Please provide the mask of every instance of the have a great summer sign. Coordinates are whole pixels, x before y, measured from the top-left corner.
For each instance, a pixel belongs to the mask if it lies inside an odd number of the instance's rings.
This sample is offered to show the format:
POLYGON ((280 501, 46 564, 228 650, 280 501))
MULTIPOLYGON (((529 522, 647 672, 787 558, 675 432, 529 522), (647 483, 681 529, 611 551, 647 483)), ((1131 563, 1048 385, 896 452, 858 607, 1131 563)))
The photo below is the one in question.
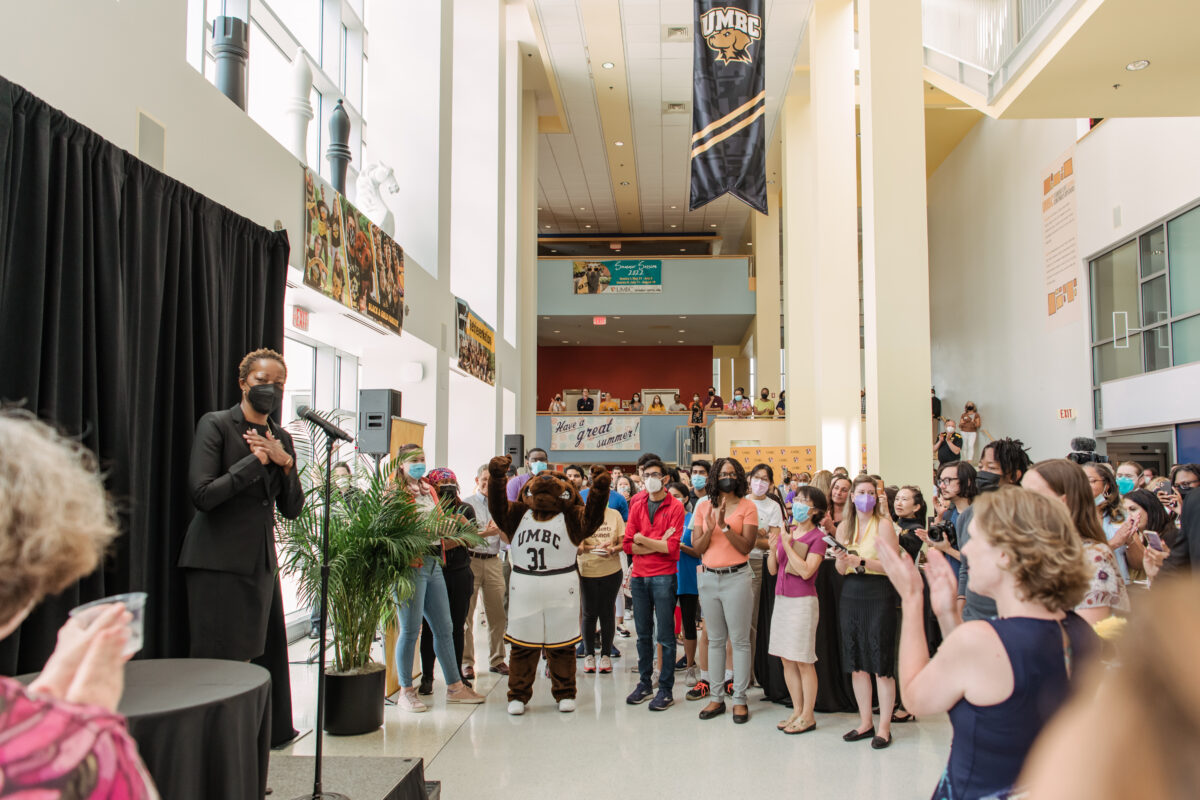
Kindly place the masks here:
POLYGON ((617 416, 589 415, 589 416, 551 417, 551 451, 640 450, 640 416, 617 416))

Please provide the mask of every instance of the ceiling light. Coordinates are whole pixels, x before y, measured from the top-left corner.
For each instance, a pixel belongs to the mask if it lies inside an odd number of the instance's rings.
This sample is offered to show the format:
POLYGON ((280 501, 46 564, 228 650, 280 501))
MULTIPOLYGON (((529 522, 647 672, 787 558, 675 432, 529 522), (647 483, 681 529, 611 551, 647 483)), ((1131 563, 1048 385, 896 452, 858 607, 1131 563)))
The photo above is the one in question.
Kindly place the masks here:
POLYGON ((678 227, 674 224, 671 224, 670 227, 671 228, 675 228, 678 227))
POLYGON ((563 344, 567 344, 570 342, 567 340, 561 340, 563 344))
POLYGON ((557 253, 558 251, 552 248, 551 253, 557 253))
POLYGON ((626 340, 621 340, 620 344, 621 343, 623 344, 627 343, 626 340))
POLYGON ((562 332, 559 330, 555 330, 551 332, 558 334, 562 332))
POLYGON ((680 248, 680 252, 686 252, 686 249, 684 248, 680 248))
POLYGON ((609 69, 613 69, 616 65, 612 62, 602 62, 602 68, 607 70, 609 69))
POLYGON ((537 209, 538 211, 542 211, 543 209, 542 207, 538 207, 537 209))
POLYGON ((753 246, 753 242, 747 242, 746 245, 751 247, 753 246))
POLYGON ((619 316, 613 316, 613 319, 621 319, 621 317, 619 316))
POLYGON ((546 229, 550 229, 552 226, 548 224, 543 226, 546 229))
POLYGON ((669 208, 673 210, 677 208, 677 206, 673 205, 669 208))
POLYGON ((617 331, 619 334, 623 334, 624 332, 623 330, 619 330, 617 331))
POLYGON ((677 340, 678 343, 683 344, 685 343, 685 340, 677 340))
POLYGON ((544 320, 548 320, 551 318, 548 316, 543 316, 542 319, 544 320))
POLYGON ((717 224, 713 223, 715 224, 710 224, 711 229, 712 228, 714 228, 718 227, 717 224))
POLYGON ((679 319, 687 319, 687 316, 683 315, 679 316, 679 319))
POLYGON ((1128 63, 1125 68, 1129 71, 1139 71, 1145 69, 1150 65, 1150 61, 1145 59, 1141 59, 1128 63))
POLYGON ((589 224, 585 224, 584 227, 590 229, 592 226, 589 224))
POLYGON ((629 181, 621 181, 620 184, 622 186, 630 186, 629 181))
POLYGON ((618 141, 614 141, 614 145, 618 147, 620 147, 624 146, 624 142, 622 141, 616 140, 618 141))
POLYGON ((679 328, 678 333, 686 333, 686 330, 682 329, 680 329, 679 328))
POLYGON ((581 211, 585 211, 587 209, 584 207, 579 207, 580 212, 581 211))

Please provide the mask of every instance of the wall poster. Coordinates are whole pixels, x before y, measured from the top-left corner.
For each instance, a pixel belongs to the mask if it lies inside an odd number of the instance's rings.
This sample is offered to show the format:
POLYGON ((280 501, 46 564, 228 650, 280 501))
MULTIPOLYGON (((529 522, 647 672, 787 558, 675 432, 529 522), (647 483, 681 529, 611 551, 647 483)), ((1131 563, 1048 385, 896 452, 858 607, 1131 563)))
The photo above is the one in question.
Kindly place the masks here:
POLYGON ((305 187, 304 284, 397 333, 402 331, 404 299, 404 257, 402 248, 319 176, 306 168, 304 172, 305 187))
POLYGON ((588 416, 551 417, 551 451, 640 450, 640 416, 626 416, 586 415, 588 416))
POLYGON ((814 473, 816 469, 816 448, 812 446, 732 446, 729 457, 742 463, 747 473, 758 464, 765 463, 772 467, 777 480, 782 479, 782 471, 785 467, 791 473, 805 472, 814 473))
POLYGON ((1048 328, 1057 328, 1082 320, 1082 306, 1079 295, 1080 267, 1077 248, 1076 202, 1073 163, 1074 145, 1045 170, 1042 187, 1043 245, 1048 328))
POLYGON ((456 297, 456 339, 459 368, 471 375, 490 385, 495 385, 495 358, 494 329, 473 312, 466 301, 456 297))
POLYGON ((573 262, 573 282, 575 294, 597 294, 602 293, 619 294, 662 293, 662 260, 651 260, 590 260, 573 262))

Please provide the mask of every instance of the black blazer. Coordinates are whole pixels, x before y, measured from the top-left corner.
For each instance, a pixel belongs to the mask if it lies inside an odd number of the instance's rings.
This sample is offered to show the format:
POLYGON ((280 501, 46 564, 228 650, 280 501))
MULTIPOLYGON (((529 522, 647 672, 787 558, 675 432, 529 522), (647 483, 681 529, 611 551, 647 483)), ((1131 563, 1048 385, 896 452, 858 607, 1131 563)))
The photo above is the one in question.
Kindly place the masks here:
MULTIPOLYGON (((274 525, 276 507, 284 518, 295 519, 303 508, 304 498, 296 466, 286 475, 281 467, 273 464, 264 465, 251 452, 242 435, 249 427, 239 404, 228 410, 207 413, 199 420, 191 454, 189 474, 189 490, 197 512, 187 531, 178 563, 180 567, 205 569, 247 575, 253 574, 260 563, 260 554, 266 551, 268 569, 276 569, 274 525)), ((290 434, 268 419, 268 428, 294 460, 295 451, 290 434)))

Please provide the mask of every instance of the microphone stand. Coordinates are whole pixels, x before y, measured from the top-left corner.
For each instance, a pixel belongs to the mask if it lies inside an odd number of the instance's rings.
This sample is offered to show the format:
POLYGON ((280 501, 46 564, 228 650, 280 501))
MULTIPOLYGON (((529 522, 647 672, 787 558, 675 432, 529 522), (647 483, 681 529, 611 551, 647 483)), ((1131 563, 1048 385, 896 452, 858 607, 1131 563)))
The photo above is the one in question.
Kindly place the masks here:
POLYGON ((326 430, 326 464, 322 534, 320 621, 319 658, 317 714, 316 721, 316 741, 313 790, 311 794, 298 797, 293 800, 351 800, 348 796, 340 793, 323 791, 322 782, 322 769, 324 722, 326 639, 328 621, 329 541, 329 531, 331 511, 331 476, 334 436, 326 430))

